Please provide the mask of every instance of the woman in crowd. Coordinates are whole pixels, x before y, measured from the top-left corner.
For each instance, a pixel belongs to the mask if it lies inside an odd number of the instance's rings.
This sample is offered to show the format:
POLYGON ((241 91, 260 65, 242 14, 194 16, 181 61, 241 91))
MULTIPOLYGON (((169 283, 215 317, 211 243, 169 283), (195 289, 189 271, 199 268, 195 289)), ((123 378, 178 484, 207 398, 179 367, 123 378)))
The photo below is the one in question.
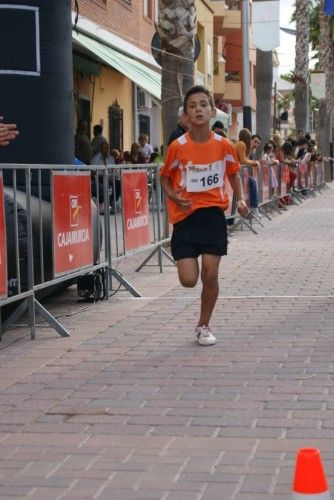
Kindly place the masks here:
POLYGON ((283 158, 281 150, 282 143, 282 139, 280 135, 278 134, 274 134, 272 138, 273 149, 275 157, 279 162, 280 163, 281 163, 283 158))
MULTIPOLYGON (((250 131, 246 128, 240 130, 239 135, 239 140, 234 144, 240 164, 241 165, 246 165, 255 168, 259 167, 260 163, 258 161, 249 159, 249 156, 251 152, 251 146, 252 136, 250 131)), ((249 183, 250 203, 252 212, 255 216, 260 217, 260 214, 258 208, 259 204, 259 200, 257 183, 255 178, 249 175, 249 183)))
POLYGON ((124 157, 125 163, 138 164, 142 164, 146 163, 146 159, 139 150, 139 146, 137 143, 133 143, 131 147, 131 150, 124 153, 124 157))
POLYGON ((314 186, 315 176, 316 163, 317 159, 317 154, 315 146, 313 142, 308 144, 307 151, 303 159, 303 163, 307 166, 307 173, 310 178, 311 186, 312 187, 314 186))

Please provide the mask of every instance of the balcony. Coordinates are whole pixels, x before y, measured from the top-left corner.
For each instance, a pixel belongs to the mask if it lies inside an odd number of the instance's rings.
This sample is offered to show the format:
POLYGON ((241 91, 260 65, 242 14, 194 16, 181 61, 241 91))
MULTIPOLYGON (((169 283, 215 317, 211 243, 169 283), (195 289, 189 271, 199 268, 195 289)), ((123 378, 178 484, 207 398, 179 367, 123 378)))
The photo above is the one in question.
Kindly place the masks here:
POLYGON ((239 10, 226 10, 222 30, 222 34, 226 35, 236 30, 240 30, 241 28, 241 11, 239 10))
POLYGON ((222 62, 216 62, 214 65, 213 87, 213 92, 216 94, 225 94, 226 90, 225 89, 225 61, 220 61, 222 62))
POLYGON ((227 101, 233 100, 236 101, 241 101, 242 95, 241 81, 226 81, 225 84, 225 92, 224 99, 227 101))
POLYGON ((214 16, 223 17, 225 16, 226 9, 225 6, 225 0, 211 0, 210 5, 210 6, 214 12, 214 16))

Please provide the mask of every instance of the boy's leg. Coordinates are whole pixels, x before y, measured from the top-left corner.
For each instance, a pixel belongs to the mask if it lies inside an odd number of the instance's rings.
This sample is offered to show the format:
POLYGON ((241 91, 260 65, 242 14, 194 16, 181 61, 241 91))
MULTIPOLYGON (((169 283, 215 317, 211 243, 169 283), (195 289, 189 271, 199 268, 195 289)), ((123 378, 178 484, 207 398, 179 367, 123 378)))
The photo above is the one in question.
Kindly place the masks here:
POLYGON ((202 254, 202 261, 201 278, 203 286, 201 297, 201 309, 199 323, 200 326, 204 325, 208 326, 212 315, 213 310, 217 300, 219 291, 218 278, 219 265, 221 257, 216 255, 202 254))
POLYGON ((199 275, 199 269, 198 260, 195 258, 185 258, 177 260, 177 265, 179 278, 180 282, 184 287, 188 287, 190 288, 194 287, 197 283, 199 275))

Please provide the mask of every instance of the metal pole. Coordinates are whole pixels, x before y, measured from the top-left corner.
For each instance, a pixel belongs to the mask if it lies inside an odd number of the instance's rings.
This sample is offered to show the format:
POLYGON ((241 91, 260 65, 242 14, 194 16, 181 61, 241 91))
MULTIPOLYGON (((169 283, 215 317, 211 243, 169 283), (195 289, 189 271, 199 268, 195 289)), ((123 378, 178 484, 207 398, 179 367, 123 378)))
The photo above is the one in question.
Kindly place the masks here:
MULTIPOLYGON (((27 228, 27 274, 28 290, 34 290, 34 268, 33 239, 32 224, 31 201, 31 171, 29 167, 25 171, 26 195, 26 206, 27 228)), ((28 305, 29 319, 31 331, 31 339, 34 340, 35 338, 35 303, 34 294, 28 298, 28 305)))
POLYGON ((249 47, 249 0, 242 0, 242 48, 243 70, 243 80, 242 84, 243 96, 243 127, 252 130, 252 124, 250 96, 250 70, 249 47))
POLYGON ((277 83, 275 80, 274 87, 274 109, 273 126, 273 130, 274 134, 276 133, 277 123, 277 83))

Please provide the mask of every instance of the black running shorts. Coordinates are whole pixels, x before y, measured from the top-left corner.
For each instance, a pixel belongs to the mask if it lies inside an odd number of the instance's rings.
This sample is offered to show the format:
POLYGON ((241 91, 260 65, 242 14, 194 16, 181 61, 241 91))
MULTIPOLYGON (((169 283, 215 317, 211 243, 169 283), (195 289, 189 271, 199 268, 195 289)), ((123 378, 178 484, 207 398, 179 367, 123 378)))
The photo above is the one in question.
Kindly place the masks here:
POLYGON ((227 254, 227 230, 224 212, 220 207, 210 207, 208 208, 202 208, 197 210, 187 217, 174 225, 171 241, 171 249, 174 260, 186 258, 196 258, 202 254, 208 254, 221 256, 227 254))

